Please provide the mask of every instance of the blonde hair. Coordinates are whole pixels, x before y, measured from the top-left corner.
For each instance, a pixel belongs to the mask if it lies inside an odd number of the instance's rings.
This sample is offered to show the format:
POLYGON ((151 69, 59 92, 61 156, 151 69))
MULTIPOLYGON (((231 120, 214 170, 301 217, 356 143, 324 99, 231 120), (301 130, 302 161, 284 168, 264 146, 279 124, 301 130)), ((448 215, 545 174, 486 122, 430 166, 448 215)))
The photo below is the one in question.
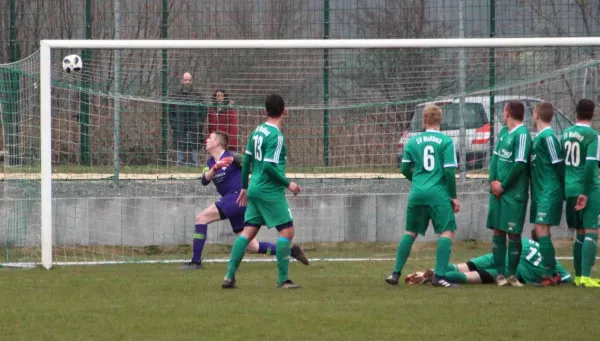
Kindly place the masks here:
POLYGON ((433 104, 429 104, 424 107, 423 112, 423 119, 425 124, 428 125, 437 125, 441 124, 442 118, 442 109, 438 106, 433 104))
POLYGON ((544 122, 549 124, 552 120, 553 116, 554 108, 552 104, 548 102, 541 102, 535 105, 535 113, 536 111, 538 117, 544 122))

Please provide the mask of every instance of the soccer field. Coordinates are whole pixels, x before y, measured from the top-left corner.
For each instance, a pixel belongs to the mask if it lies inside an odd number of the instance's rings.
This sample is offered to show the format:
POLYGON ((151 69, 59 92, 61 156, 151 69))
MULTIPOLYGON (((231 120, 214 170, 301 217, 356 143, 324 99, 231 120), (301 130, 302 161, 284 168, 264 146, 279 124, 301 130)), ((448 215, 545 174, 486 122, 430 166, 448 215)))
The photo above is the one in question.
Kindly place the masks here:
MULTIPOLYGON (((382 281, 393 265, 392 261, 373 262, 315 262, 309 268, 293 262, 290 277, 303 286, 300 290, 288 291, 275 288, 276 270, 274 263, 243 263, 240 269, 237 290, 223 290, 220 286, 227 264, 211 263, 199 271, 180 272, 175 264, 164 264, 58 267, 48 271, 40 269, 1 269, 0 288, 3 293, 0 340, 357 340, 576 340, 594 340, 600 336, 600 332, 593 321, 588 329, 583 326, 598 313, 600 305, 600 290, 581 289, 568 285, 553 288, 477 286, 465 286, 455 289, 434 288, 428 285, 391 287, 382 281)), ((420 270, 432 265, 432 260, 409 261, 406 271, 420 270)), ((489 252, 488 247, 468 250, 473 255, 489 252)), ((568 269, 573 270, 570 261, 562 261, 568 269)), ((453 256, 453 261, 463 261, 453 256)))

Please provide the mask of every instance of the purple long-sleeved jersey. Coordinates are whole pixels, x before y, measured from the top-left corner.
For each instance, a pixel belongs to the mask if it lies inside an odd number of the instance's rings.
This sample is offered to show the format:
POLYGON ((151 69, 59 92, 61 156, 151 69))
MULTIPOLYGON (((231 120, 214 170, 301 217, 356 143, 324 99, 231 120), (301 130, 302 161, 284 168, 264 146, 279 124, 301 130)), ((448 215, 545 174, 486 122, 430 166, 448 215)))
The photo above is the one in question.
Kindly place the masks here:
MULTIPOLYGON (((215 185, 218 193, 222 196, 235 193, 239 193, 241 189, 241 166, 234 161, 229 167, 224 167, 216 171, 215 175, 213 177, 212 181, 215 185)), ((234 157, 234 153, 230 151, 224 151, 219 160, 228 157, 234 157)), ((212 168, 216 162, 212 155, 207 161, 207 167, 212 168)), ((207 186, 208 182, 203 174, 202 179, 202 184, 207 186)))

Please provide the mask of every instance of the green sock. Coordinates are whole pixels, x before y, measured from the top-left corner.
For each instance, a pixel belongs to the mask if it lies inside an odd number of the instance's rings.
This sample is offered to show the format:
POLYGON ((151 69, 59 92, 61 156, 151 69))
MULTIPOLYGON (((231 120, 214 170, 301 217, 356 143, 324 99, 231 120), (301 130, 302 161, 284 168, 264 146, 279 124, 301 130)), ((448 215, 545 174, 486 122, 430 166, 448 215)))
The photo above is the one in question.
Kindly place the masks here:
POLYGON ((556 270, 555 250, 550 236, 545 236, 537 238, 540 246, 539 251, 542 257, 542 262, 547 272, 547 276, 553 276, 556 270))
POLYGON ((520 239, 514 240, 509 238, 508 253, 508 265, 507 269, 508 273, 507 275, 510 276, 515 274, 519 263, 521 252, 521 243, 520 239))
POLYGON ((493 260, 499 275, 504 275, 506 271, 506 254, 507 250, 506 245, 506 235, 500 235, 496 236, 493 236, 492 242, 493 246, 492 245, 493 251, 493 260))
POLYGON ((446 269, 446 272, 457 272, 458 270, 458 266, 455 264, 449 264, 446 269))
POLYGON ((404 234, 402 238, 399 243, 397 250, 396 259, 394 270, 394 272, 401 273, 402 270, 410 254, 413 243, 415 239, 409 234, 404 234))
POLYGON ((450 282, 460 284, 467 284, 467 279, 466 274, 459 272, 453 271, 451 272, 447 272, 445 275, 446 279, 450 282))
POLYGON ((244 256, 247 247, 249 243, 248 239, 246 237, 239 235, 241 236, 237 237, 233 245, 227 271, 226 277, 230 279, 235 279, 235 275, 244 256))
POLYGON ((594 265, 597 252, 597 245, 598 235, 591 233, 586 233, 582 249, 581 272, 582 277, 591 277, 591 271, 594 265))
POLYGON ((442 237, 438 240, 436 254, 436 261, 434 273, 438 276, 444 276, 446 272, 451 254, 452 241, 450 238, 442 237))
POLYGON ((582 252, 583 244, 585 236, 584 234, 576 234, 576 239, 573 245, 573 261, 575 273, 576 278, 581 276, 582 268, 582 252))
POLYGON ((276 248, 276 254, 278 274, 278 283, 279 285, 290 278, 288 276, 288 272, 290 257, 290 251, 291 253, 290 244, 291 244, 289 239, 281 237, 279 237, 277 241, 276 248))

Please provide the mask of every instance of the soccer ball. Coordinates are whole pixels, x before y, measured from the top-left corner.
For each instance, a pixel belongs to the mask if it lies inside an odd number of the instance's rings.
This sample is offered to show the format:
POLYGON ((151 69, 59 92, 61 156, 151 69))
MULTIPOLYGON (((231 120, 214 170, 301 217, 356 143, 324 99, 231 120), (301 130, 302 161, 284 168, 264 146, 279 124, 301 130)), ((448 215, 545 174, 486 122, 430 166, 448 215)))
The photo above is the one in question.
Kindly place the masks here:
POLYGON ((64 58, 62 64, 63 70, 67 73, 71 73, 72 71, 77 72, 81 71, 82 67, 82 62, 81 58, 77 55, 69 55, 65 57, 64 58))

